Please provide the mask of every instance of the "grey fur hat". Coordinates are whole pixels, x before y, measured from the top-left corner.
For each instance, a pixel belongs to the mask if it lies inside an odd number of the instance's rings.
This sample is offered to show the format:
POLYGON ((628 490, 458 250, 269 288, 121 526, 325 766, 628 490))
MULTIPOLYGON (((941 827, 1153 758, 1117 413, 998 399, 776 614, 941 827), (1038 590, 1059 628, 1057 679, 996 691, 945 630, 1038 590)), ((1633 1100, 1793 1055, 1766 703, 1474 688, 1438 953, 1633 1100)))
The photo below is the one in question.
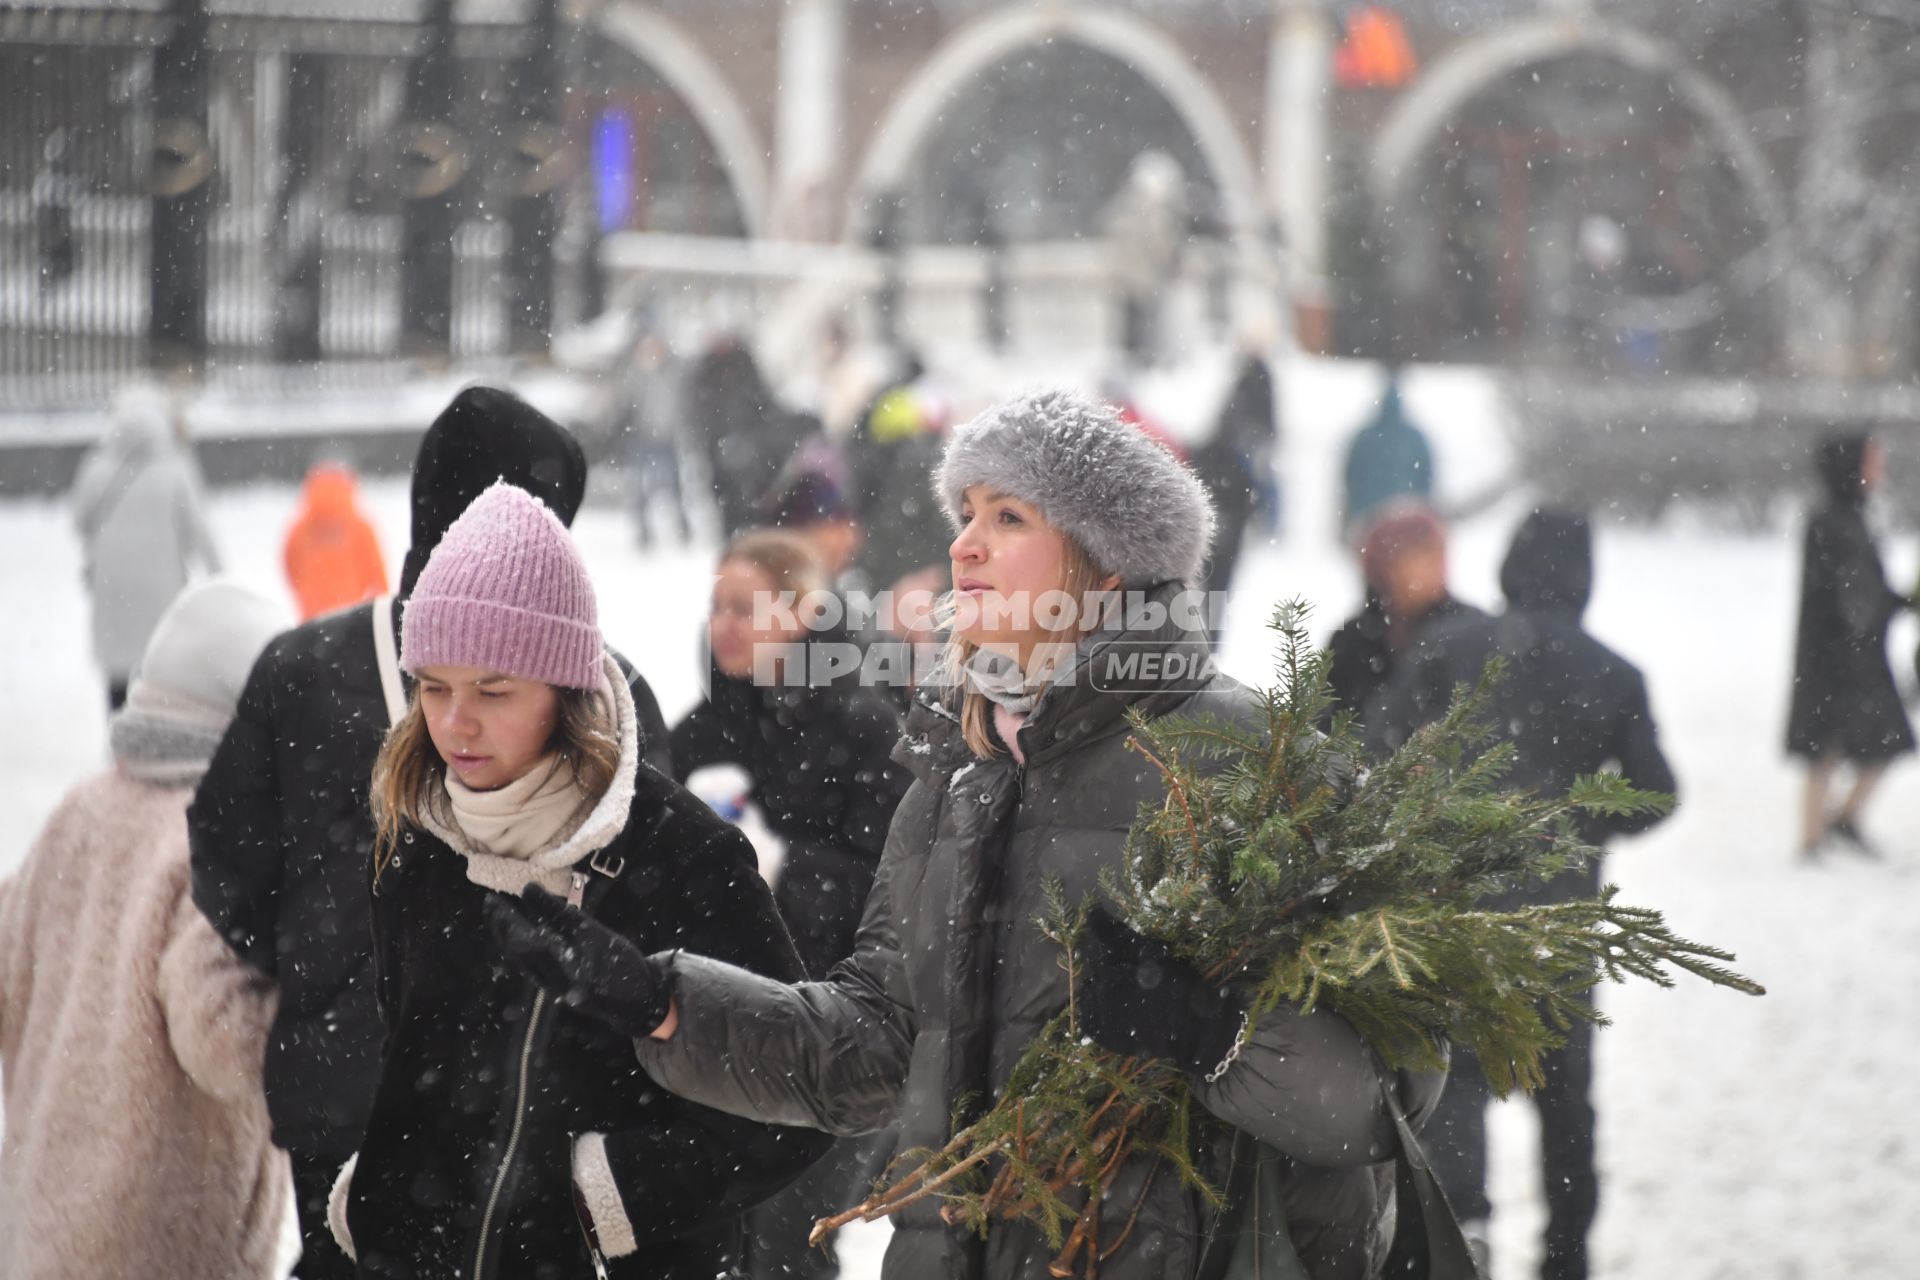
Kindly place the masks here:
POLYGON ((1190 586, 1198 581, 1212 541, 1216 517, 1203 485, 1185 464, 1107 405, 1072 391, 1050 390, 1022 396, 991 408, 953 432, 934 476, 934 490, 951 523, 958 529, 963 495, 970 486, 983 485, 1032 504, 1052 526, 1071 537, 1105 573, 1118 573, 1126 585, 1135 587, 1177 581, 1190 586))

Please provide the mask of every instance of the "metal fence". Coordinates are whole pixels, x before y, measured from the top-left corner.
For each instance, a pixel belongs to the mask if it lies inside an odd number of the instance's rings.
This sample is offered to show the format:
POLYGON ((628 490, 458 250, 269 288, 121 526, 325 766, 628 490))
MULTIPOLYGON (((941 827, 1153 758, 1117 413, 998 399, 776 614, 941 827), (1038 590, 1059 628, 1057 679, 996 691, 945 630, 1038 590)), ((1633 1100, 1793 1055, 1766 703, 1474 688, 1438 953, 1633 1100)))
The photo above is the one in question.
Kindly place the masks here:
MULTIPOLYGON (((147 365, 154 225, 148 171, 154 133, 150 95, 154 51, 123 32, 119 46, 0 42, 0 204, 0 409, 15 410, 98 403, 147 365)), ((214 202, 206 226, 204 317, 208 377, 285 358, 288 329, 304 322, 317 331, 319 359, 361 361, 401 357, 401 216, 397 197, 366 194, 366 174, 339 163, 296 190, 276 141, 287 112, 287 54, 241 47, 215 52, 209 136, 217 161, 214 202)), ((461 361, 504 353, 510 340, 504 271, 512 237, 504 220, 475 216, 454 228, 449 357, 461 361)), ((393 58, 341 57, 326 100, 359 157, 395 110, 393 58)))

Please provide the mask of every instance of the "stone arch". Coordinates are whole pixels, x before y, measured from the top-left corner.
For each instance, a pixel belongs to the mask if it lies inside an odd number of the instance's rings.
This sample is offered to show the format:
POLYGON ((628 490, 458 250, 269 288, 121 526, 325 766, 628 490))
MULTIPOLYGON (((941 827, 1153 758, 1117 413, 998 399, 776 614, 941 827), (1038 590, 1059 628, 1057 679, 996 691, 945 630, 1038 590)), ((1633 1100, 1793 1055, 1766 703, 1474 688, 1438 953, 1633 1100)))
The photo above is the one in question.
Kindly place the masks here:
POLYGON ((1578 54, 1597 54, 1669 80, 1682 100, 1698 114, 1719 141, 1770 234, 1785 230, 1788 218, 1786 203, 1760 148, 1749 133, 1730 94, 1714 80, 1695 69, 1671 46, 1630 28, 1601 21, 1585 13, 1563 13, 1523 22, 1455 46, 1397 101, 1374 142, 1368 178, 1377 210, 1394 209, 1437 132, 1479 93, 1525 67, 1578 54))
POLYGON ((980 17, 948 37, 906 84, 881 121, 865 151, 851 191, 847 223, 849 240, 861 238, 871 195, 901 185, 952 97, 1001 61, 1024 48, 1053 41, 1075 42, 1111 57, 1138 73, 1166 99, 1193 135, 1219 189, 1236 239, 1250 243, 1266 213, 1257 169, 1229 111, 1175 40, 1143 19, 1121 12, 1078 5, 1069 7, 1016 6, 980 17))
POLYGON ((613 3, 599 10, 592 21, 601 33, 645 62, 679 95, 710 140, 733 187, 749 236, 758 238, 767 225, 771 204, 771 183, 767 165, 767 151, 735 91, 714 62, 687 32, 656 10, 634 3, 613 3))

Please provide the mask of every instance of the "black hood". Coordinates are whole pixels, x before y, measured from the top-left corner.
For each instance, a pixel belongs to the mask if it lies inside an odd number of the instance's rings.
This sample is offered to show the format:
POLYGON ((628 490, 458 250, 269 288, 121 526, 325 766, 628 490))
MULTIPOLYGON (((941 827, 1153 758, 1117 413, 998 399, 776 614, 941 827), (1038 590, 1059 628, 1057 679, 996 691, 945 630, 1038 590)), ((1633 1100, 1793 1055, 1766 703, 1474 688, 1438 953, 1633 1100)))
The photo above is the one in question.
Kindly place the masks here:
POLYGON ((1824 492, 1836 504, 1855 508, 1864 506, 1866 495, 1863 479, 1864 460, 1869 438, 1864 433, 1828 438, 1819 445, 1816 457, 1816 468, 1824 492))
POLYGON ((474 386, 461 391, 425 432, 414 463, 411 496, 411 543, 403 565, 399 593, 407 596, 445 531, 487 487, 499 479, 531 493, 570 527, 584 495, 588 464, 580 445, 564 427, 509 392, 489 386, 474 386))
POLYGON ((1501 587, 1512 608, 1582 613, 1591 597, 1593 569, 1590 527, 1585 515, 1569 512, 1536 510, 1525 520, 1516 533, 1501 570, 1501 587))

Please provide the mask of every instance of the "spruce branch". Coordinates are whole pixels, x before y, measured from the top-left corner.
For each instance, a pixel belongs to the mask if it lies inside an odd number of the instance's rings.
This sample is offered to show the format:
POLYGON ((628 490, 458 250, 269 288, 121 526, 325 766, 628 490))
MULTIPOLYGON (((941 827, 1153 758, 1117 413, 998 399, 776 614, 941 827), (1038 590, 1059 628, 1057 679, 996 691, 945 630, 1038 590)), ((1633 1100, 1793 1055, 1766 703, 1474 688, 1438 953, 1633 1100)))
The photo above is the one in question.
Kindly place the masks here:
MULTIPOLYGON (((1765 989, 1732 969, 1732 954, 1676 934, 1657 910, 1622 903, 1614 886, 1572 901, 1536 901, 1545 882, 1591 863, 1601 852, 1581 837, 1579 818, 1660 814, 1672 804, 1607 773, 1579 779, 1563 797, 1504 790, 1514 751, 1485 720, 1500 663, 1457 691, 1445 714, 1367 770, 1352 716, 1328 716, 1327 657, 1310 646, 1303 602, 1275 610, 1277 684, 1261 692, 1247 723, 1190 713, 1150 720, 1130 712, 1132 749, 1159 771, 1167 790, 1135 815, 1118 866, 1100 877, 1117 915, 1215 979, 1236 985, 1255 1020, 1287 1001, 1306 1011, 1324 1005, 1345 1018, 1390 1068, 1443 1068, 1452 1045, 1470 1047, 1499 1094, 1541 1084, 1543 1059, 1576 1023, 1605 1024, 1590 997, 1599 982, 1635 979, 1672 987, 1677 971, 1754 996, 1765 989)), ((1195 1114, 1186 1073, 1161 1060, 1118 1057, 1083 1039, 1073 997, 1033 1041, 984 1115, 956 1129, 946 1146, 901 1157, 913 1170, 814 1232, 940 1197, 944 1219, 984 1232, 998 1219, 1034 1224, 1057 1252, 1051 1274, 1092 1277, 1131 1232, 1146 1191, 1110 1241, 1099 1239, 1100 1204, 1126 1160, 1150 1159, 1217 1204, 1220 1198, 1194 1161, 1210 1118, 1195 1114)), ((1077 941, 1093 903, 1068 901, 1058 884, 1046 885, 1046 916, 1034 924, 1059 947, 1070 993, 1081 978, 1077 941)))

